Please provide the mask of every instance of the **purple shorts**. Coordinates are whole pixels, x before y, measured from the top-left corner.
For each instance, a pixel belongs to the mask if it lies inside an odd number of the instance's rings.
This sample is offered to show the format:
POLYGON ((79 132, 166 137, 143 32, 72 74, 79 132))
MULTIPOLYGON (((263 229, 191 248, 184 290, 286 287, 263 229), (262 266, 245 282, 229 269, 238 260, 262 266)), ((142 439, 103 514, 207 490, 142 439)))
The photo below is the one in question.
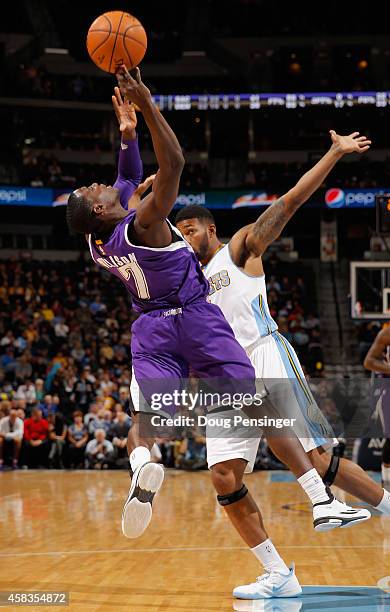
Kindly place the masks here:
POLYGON ((183 380, 194 374, 202 381, 207 381, 208 386, 221 393, 255 393, 255 371, 245 351, 236 339, 232 330, 219 307, 204 300, 198 300, 188 305, 168 310, 157 310, 142 314, 132 326, 132 360, 134 376, 141 392, 148 403, 151 394, 157 391, 161 393, 170 393, 173 389, 180 388, 183 380))

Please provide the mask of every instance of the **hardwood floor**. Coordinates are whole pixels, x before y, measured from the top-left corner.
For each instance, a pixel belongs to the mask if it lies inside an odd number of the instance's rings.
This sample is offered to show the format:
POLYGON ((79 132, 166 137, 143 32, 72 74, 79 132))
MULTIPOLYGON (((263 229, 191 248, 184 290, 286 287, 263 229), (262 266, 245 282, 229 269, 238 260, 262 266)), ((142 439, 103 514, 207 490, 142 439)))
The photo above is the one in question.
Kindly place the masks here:
MULTIPOLYGON (((156 612, 194 610, 219 612, 226 610, 300 610, 319 609, 309 597, 317 597, 321 610, 379 610, 390 604, 390 519, 377 516, 358 527, 321 534, 314 533, 310 507, 296 482, 278 482, 271 472, 258 472, 247 477, 246 483, 260 504, 270 536, 287 563, 294 559, 301 585, 317 585, 306 592, 299 608, 299 601, 281 600, 277 609, 271 602, 235 603, 230 592, 235 585, 252 581, 262 572, 258 563, 231 526, 221 507, 217 504, 208 473, 168 472, 162 489, 155 503, 152 524, 142 537, 136 540, 128 540, 122 536, 120 526, 121 512, 129 482, 126 472, 103 472, 20 471, 0 473, 0 591, 23 590, 70 591, 70 611, 104 611, 123 610, 156 612), (357 589, 342 590, 346 587, 368 586, 373 588, 361 591, 357 589), (376 587, 381 579, 382 590, 376 587)), ((46 606, 29 609, 48 610, 54 609, 46 606)))

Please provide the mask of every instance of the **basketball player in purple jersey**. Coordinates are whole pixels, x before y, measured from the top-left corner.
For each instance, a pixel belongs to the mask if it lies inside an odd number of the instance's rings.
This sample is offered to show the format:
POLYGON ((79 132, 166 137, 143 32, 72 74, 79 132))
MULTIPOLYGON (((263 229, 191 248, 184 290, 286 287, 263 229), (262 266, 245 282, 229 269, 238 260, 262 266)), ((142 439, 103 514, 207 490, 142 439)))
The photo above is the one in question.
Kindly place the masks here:
MULTIPOLYGON (((151 134, 159 168, 153 187, 153 192, 133 205, 131 196, 141 178, 142 168, 135 140, 122 142, 119 163, 119 178, 113 187, 94 184, 76 190, 69 198, 67 216, 70 229, 87 235, 92 257, 97 264, 107 269, 122 281, 132 296, 134 307, 142 314, 132 327, 132 350, 133 364, 132 397, 137 405, 137 399, 133 384, 142 388, 143 381, 159 380, 163 386, 165 380, 187 378, 190 365, 200 378, 220 378, 232 380, 235 386, 239 380, 254 380, 254 370, 218 307, 207 302, 209 285, 192 250, 179 233, 166 219, 176 200, 183 161, 180 146, 174 134, 160 113, 154 106, 149 91, 141 81, 138 70, 135 80, 123 68, 118 78, 122 93, 140 108, 151 134)), ((139 413, 134 418, 128 446, 133 479, 122 517, 122 530, 127 537, 137 537, 145 530, 151 519, 153 496, 163 482, 163 467, 150 462, 150 449, 154 441, 152 437, 142 437, 139 427, 139 413)), ((278 452, 298 477, 313 469, 298 440, 291 439, 286 452, 286 440, 283 440, 284 456, 278 452)), ((217 497, 222 505, 230 504, 246 496, 248 490, 243 486, 232 495, 217 497)), ((328 500, 324 485, 317 474, 313 488, 322 490, 328 500)), ((121 101, 118 95, 116 105, 121 101)))
MULTIPOLYGON (((184 163, 182 151, 175 135, 153 102, 150 92, 143 83, 138 68, 134 79, 123 66, 117 76, 122 90, 130 101, 138 106, 150 131, 158 165, 152 193, 145 197, 137 208, 128 210, 128 202, 142 176, 142 164, 133 151, 138 149, 136 140, 122 141, 119 163, 119 176, 114 186, 93 184, 76 190, 70 195, 67 210, 67 219, 70 230, 87 235, 93 261, 119 278, 131 294, 134 309, 141 314, 132 327, 132 355, 133 377, 140 386, 144 397, 148 397, 147 381, 175 381, 187 378, 190 366, 203 378, 220 378, 235 381, 242 380, 255 382, 254 370, 218 307, 207 302, 208 283, 191 248, 167 218, 178 196, 179 182, 184 163)), ((162 483, 164 475, 162 466, 150 462, 150 449, 155 439, 142 437, 139 426, 139 415, 135 415, 129 440, 130 462, 133 473, 132 486, 123 512, 122 527, 126 536, 135 537, 142 533, 151 520, 151 501, 162 483)))
POLYGON ((364 367, 372 372, 381 374, 383 378, 383 389, 379 400, 380 404, 379 409, 385 438, 386 438, 382 453, 382 483, 384 487, 390 488, 390 327, 384 327, 377 335, 364 360, 364 367))

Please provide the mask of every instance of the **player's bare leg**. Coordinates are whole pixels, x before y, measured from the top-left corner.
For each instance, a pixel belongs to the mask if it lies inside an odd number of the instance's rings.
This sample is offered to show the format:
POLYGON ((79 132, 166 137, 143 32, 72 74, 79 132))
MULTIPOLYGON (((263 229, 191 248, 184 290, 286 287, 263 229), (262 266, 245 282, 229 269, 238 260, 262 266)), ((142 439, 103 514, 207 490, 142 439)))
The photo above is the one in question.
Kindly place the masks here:
POLYGON ((218 501, 223 507, 235 528, 265 569, 265 573, 254 583, 235 588, 233 592, 234 596, 245 599, 258 599, 274 597, 291 597, 299 595, 302 591, 294 572, 294 568, 289 568, 280 556, 266 532, 260 510, 242 481, 246 465, 246 461, 242 459, 233 459, 216 464, 211 467, 212 481, 218 495, 218 501))
MULTIPOLYGON (((390 516, 390 493, 382 488, 379 484, 373 481, 369 476, 361 467, 349 460, 342 458, 339 465, 334 481, 335 485, 379 510, 383 513, 390 516)), ((309 456, 314 466, 322 477, 327 473, 332 456, 321 448, 308 452, 309 456)))
POLYGON ((147 422, 148 416, 142 413, 132 413, 132 425, 128 434, 127 446, 132 474, 132 481, 128 496, 123 509, 122 518, 122 533, 129 538, 135 538, 140 536, 148 526, 152 517, 152 504, 154 496, 161 487, 164 477, 164 471, 162 466, 151 461, 150 451, 154 443, 154 438, 149 435, 150 429, 147 422))

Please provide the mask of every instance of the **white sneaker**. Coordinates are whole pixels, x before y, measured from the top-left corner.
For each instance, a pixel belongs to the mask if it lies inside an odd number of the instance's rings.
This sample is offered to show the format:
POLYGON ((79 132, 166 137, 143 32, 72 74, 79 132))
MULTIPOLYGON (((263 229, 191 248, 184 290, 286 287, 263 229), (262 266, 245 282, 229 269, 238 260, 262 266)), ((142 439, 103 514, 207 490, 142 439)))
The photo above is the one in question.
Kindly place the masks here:
POLYGON ((136 469, 133 475, 128 497, 125 503, 122 514, 122 532, 128 538, 137 538, 147 529, 152 517, 152 504, 154 496, 161 487, 164 479, 164 471, 162 466, 151 462, 147 462, 136 469))
POLYGON ((327 501, 318 503, 313 505, 313 521, 314 529, 319 532, 323 532, 331 530, 335 528, 347 528, 367 520, 371 517, 371 513, 367 509, 359 508, 353 508, 344 503, 337 500, 328 488, 329 500, 327 501))
POLYGON ((303 603, 302 599, 286 598, 287 599, 275 598, 270 599, 256 600, 234 600, 233 605, 233 610, 240 612, 300 612, 302 608, 303 603))
POLYGON ((274 571, 265 573, 257 578, 255 583, 241 586, 234 588, 233 592, 233 596, 240 599, 255 600, 259 599, 295 597, 301 594, 302 590, 298 580, 295 574, 295 567, 293 563, 288 574, 283 574, 274 571))

